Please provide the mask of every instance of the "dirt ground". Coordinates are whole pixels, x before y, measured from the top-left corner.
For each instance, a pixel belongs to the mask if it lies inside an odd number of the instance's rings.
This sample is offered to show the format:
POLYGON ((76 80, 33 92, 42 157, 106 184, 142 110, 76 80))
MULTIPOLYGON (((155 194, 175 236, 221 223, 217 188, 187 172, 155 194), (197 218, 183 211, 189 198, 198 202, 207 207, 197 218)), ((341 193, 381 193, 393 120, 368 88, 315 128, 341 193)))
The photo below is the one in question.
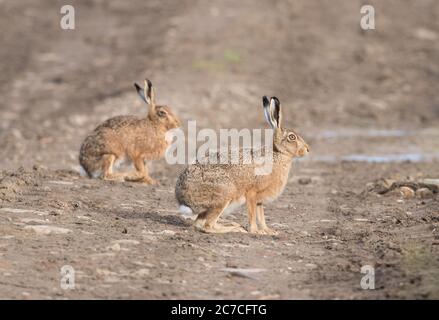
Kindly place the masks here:
MULTIPOLYGON (((373 188, 380 181, 419 181, 439 178, 439 2, 435 0, 337 1, 298 0, 282 1, 209 1, 193 0, 75 1, 76 30, 62 30, 59 25, 61 1, 0 1, 0 298, 27 299, 143 298, 160 299, 306 299, 439 298, 439 196, 436 190, 425 196, 403 197, 398 191, 381 194, 373 188), (310 156, 295 162, 286 188, 280 199, 266 206, 267 223, 280 233, 276 236, 241 234, 210 235, 198 232, 177 214, 173 188, 181 166, 169 165, 163 160, 151 162, 152 176, 161 182, 158 186, 93 180, 79 176, 78 153, 82 139, 102 121, 117 114, 145 115, 147 110, 136 95, 132 83, 148 76, 156 85, 158 102, 170 105, 184 122, 196 119, 198 128, 266 128, 261 108, 261 95, 277 95, 283 104, 285 124, 298 130, 311 147, 310 156), (375 6, 376 30, 363 31, 360 27, 360 8, 365 3, 375 6), (75 269, 75 289, 61 289, 61 268, 67 264, 75 269), (375 267, 375 290, 361 289, 362 265, 375 267)), ((243 207, 227 218, 246 225, 246 213, 243 207)))

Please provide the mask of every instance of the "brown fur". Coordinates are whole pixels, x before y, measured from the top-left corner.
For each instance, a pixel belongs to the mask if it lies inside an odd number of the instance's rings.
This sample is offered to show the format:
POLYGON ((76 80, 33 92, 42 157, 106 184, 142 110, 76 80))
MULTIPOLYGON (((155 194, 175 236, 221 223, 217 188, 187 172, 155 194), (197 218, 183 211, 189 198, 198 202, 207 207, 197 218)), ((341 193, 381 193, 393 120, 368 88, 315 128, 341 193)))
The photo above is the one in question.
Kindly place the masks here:
POLYGON ((245 201, 247 206, 249 225, 248 231, 252 233, 275 234, 275 232, 268 228, 265 222, 263 204, 276 198, 281 194, 287 182, 293 158, 303 156, 308 153, 309 148, 305 141, 292 130, 281 127, 280 104, 278 115, 274 115, 278 121, 276 125, 273 140, 273 165, 271 173, 266 175, 256 175, 255 170, 257 163, 243 164, 243 150, 240 150, 240 164, 202 164, 198 163, 186 167, 179 177, 176 186, 176 198, 180 205, 184 205, 192 209, 193 214, 197 215, 195 226, 207 232, 219 232, 244 231, 241 227, 236 225, 229 227, 217 225, 217 221, 225 209, 231 204, 238 203, 240 199, 245 201), (297 138, 291 142, 288 137, 292 133, 297 138))
POLYGON ((171 109, 167 106, 155 106, 154 92, 151 83, 145 80, 145 96, 150 105, 150 109, 147 118, 142 118, 131 116, 119 116, 108 119, 97 127, 84 141, 81 147, 79 157, 79 161, 89 177, 100 177, 107 180, 116 180, 137 181, 152 184, 157 182, 149 176, 147 168, 144 163, 145 160, 154 160, 162 157, 168 145, 165 137, 166 131, 176 128, 180 126, 180 122, 171 109), (131 161, 134 165, 135 171, 127 173, 113 173, 113 167, 116 161, 125 161, 131 161))

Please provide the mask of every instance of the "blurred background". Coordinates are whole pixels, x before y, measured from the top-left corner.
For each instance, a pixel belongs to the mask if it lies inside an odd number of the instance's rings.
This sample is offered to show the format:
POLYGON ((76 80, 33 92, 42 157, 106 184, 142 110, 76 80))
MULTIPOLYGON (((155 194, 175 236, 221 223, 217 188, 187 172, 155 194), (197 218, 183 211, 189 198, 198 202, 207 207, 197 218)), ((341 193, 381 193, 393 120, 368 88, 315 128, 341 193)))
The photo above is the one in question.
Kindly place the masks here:
POLYGON ((199 127, 224 128, 265 127, 261 106, 261 95, 277 95, 283 104, 285 125, 297 129, 312 147, 312 153, 307 160, 335 161, 345 158, 378 161, 413 159, 421 161, 437 157, 439 150, 439 97, 437 93, 439 76, 439 2, 435 0, 337 1, 302 0, 278 1, 199 1, 195 0, 73 1, 76 19, 76 30, 62 30, 60 25, 62 1, 4 1, 0 2, 0 71, 0 165, 3 169, 40 164, 56 168, 77 168, 77 155, 82 139, 102 120, 118 114, 144 115, 148 111, 135 94, 133 82, 140 82, 148 76, 157 88, 158 102, 170 105, 183 120, 197 120, 199 127), (374 5, 376 29, 364 31, 360 27, 360 7, 365 4, 374 5))
MULTIPOLYGON (((422 299, 439 297, 439 178, 439 1, 435 0, 239 0, 130 0, 18 1, 0 0, 0 296, 23 299, 92 298, 288 299, 307 298, 409 298, 422 299), (151 175, 161 183, 157 186, 86 179, 78 177, 78 152, 84 137, 102 121, 116 115, 147 115, 147 107, 137 96, 132 83, 141 83, 147 76, 156 86, 158 104, 169 104, 184 122, 196 119, 198 128, 267 128, 261 106, 262 95, 277 96, 282 104, 284 125, 299 132, 312 149, 310 154, 296 163, 281 197, 266 206, 267 224, 280 232, 278 237, 232 234, 213 236, 197 232, 177 215, 174 189, 179 167, 168 165, 164 160, 152 161, 151 175), (59 287, 61 266, 71 264, 77 272, 77 289, 66 291, 59 287), (360 289, 360 267, 366 265, 376 266, 376 290, 360 289), (375 30, 360 29, 361 8, 366 3, 375 7, 375 30), (75 30, 62 30, 60 8, 67 3, 75 8, 75 30), (256 268, 263 271, 247 274, 256 268)), ((245 207, 225 219, 247 225, 245 207)))

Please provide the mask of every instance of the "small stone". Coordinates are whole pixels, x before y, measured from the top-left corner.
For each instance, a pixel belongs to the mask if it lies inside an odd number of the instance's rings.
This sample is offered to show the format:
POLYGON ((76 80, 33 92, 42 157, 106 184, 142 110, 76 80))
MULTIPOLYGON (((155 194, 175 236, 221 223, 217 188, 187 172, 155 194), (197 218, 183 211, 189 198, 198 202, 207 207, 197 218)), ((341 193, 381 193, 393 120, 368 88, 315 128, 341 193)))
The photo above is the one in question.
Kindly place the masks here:
POLYGON ((140 276, 140 277, 149 275, 150 274, 150 270, 145 268, 143 268, 138 270, 133 273, 134 276, 140 276))
POLYGON ((174 231, 170 230, 164 230, 160 232, 159 233, 159 234, 168 235, 175 235, 176 233, 174 231))
POLYGON ((416 195, 418 198, 425 199, 433 197, 433 193, 430 189, 426 188, 421 188, 416 191, 416 195))
POLYGON ((24 218, 20 219, 20 221, 26 224, 30 224, 34 223, 35 224, 50 223, 50 221, 48 220, 39 219, 27 218, 24 218))
POLYGON ((354 221, 361 222, 368 222, 371 220, 364 218, 354 218, 354 221))
POLYGON ((55 234, 66 234, 72 231, 70 229, 53 226, 45 225, 29 225, 24 227, 25 230, 31 230, 38 234, 42 235, 55 234))
POLYGON ((350 215, 352 210, 346 205, 342 204, 344 205, 339 206, 338 211, 339 209, 339 211, 342 215, 346 216, 350 215))
POLYGON ((79 219, 87 220, 91 220, 91 218, 87 216, 79 215, 76 217, 79 219))
POLYGON ((226 268, 219 270, 221 271, 230 273, 230 275, 235 276, 246 278, 250 278, 254 279, 255 278, 253 275, 258 273, 267 271, 266 269, 256 268, 226 268))
POLYGON ((0 208, 0 211, 10 213, 28 213, 42 215, 47 215, 47 213, 39 211, 26 209, 12 208, 0 208))
POLYGON ((404 186, 402 187, 400 187, 399 190, 404 199, 409 199, 414 198, 415 194, 414 190, 408 187, 404 186))
POLYGON ((71 185, 74 183, 70 181, 63 181, 59 180, 57 181, 49 181, 47 182, 51 184, 64 185, 71 185))
POLYGON ((311 269, 316 269, 318 266, 315 264, 311 263, 307 263, 305 266, 311 269))
POLYGON ((120 240, 116 240, 112 242, 115 244, 120 244, 118 245, 122 244, 131 245, 136 245, 140 244, 140 242, 136 240, 128 239, 122 239, 120 240))
POLYGON ((307 177, 302 177, 304 178, 299 178, 298 181, 299 184, 304 185, 310 184, 312 182, 311 178, 307 177))
POLYGON ((113 251, 117 251, 116 252, 121 250, 121 247, 119 243, 115 243, 115 244, 107 248, 113 251))
POLYGON ((415 31, 415 33, 416 37, 422 40, 427 40, 434 41, 438 38, 437 34, 433 31, 428 29, 422 28, 420 28, 415 31))
POLYGON ((420 182, 422 182, 426 184, 435 186, 439 187, 439 179, 435 179, 429 178, 430 179, 425 179, 420 182))

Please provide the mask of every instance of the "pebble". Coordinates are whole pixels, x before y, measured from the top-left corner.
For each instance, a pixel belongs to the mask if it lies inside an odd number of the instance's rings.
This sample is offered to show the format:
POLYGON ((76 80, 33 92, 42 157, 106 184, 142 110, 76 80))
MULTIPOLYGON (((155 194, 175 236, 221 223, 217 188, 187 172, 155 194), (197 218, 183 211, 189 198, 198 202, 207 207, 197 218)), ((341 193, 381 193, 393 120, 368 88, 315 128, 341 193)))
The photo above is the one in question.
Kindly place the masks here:
POLYGON ((307 177, 302 177, 304 178, 299 178, 298 181, 299 184, 304 185, 310 184, 312 182, 311 178, 307 177))
POLYGON ((368 222, 371 220, 364 218, 355 218, 354 221, 361 222, 368 222))
POLYGON ((409 199, 414 198, 415 194, 414 190, 408 187, 404 186, 402 187, 400 187, 399 190, 404 199, 409 199))
POLYGON ((4 212, 13 213, 31 213, 41 215, 46 215, 49 213, 33 210, 28 209, 10 208, 0 208, 0 211, 4 212))
POLYGON ((426 179, 422 180, 423 183, 431 185, 435 185, 435 186, 439 187, 439 179, 435 179, 429 178, 430 179, 426 179))
POLYGON ((416 195, 418 198, 425 199, 433 197, 433 193, 430 189, 426 188, 421 188, 416 191, 416 195))
POLYGON ((113 250, 111 251, 116 251, 116 252, 121 250, 121 247, 119 243, 115 243, 115 244, 107 248, 108 249, 113 250))
POLYGON ((164 230, 160 232, 159 233, 159 234, 168 235, 175 235, 176 233, 174 231, 170 230, 164 230))
POLYGON ((64 185, 73 185, 73 182, 69 181, 65 181, 59 180, 57 181, 49 181, 47 182, 51 184, 64 185))
POLYGON ((422 40, 428 40, 433 41, 437 40, 438 36, 437 35, 434 31, 428 29, 422 28, 420 28, 415 31, 415 33, 416 37, 422 40))
POLYGON ((249 278, 254 278, 253 274, 259 273, 262 272, 267 271, 266 269, 254 268, 225 268, 220 270, 220 271, 229 272, 231 275, 240 277, 249 278))
POLYGON ((27 218, 23 218, 21 219, 20 220, 20 221, 27 224, 32 223, 42 224, 43 223, 50 223, 50 222, 47 218, 46 220, 40 219, 27 218))
POLYGON ((15 238, 15 236, 11 235, 3 235, 5 236, 1 236, 0 239, 5 239, 6 240, 15 238))
POLYGON ((141 243, 140 242, 136 240, 128 239, 123 239, 119 240, 116 240, 111 243, 122 245, 121 244, 133 245, 137 245, 141 243))
POLYGON ((24 227, 25 230, 31 230, 38 234, 42 235, 55 234, 66 234, 72 231, 70 229, 53 226, 45 225, 29 225, 24 227))
POLYGON ((150 274, 150 270, 145 268, 143 268, 141 269, 137 270, 133 273, 131 274, 135 276, 140 276, 140 277, 149 275, 150 274))

